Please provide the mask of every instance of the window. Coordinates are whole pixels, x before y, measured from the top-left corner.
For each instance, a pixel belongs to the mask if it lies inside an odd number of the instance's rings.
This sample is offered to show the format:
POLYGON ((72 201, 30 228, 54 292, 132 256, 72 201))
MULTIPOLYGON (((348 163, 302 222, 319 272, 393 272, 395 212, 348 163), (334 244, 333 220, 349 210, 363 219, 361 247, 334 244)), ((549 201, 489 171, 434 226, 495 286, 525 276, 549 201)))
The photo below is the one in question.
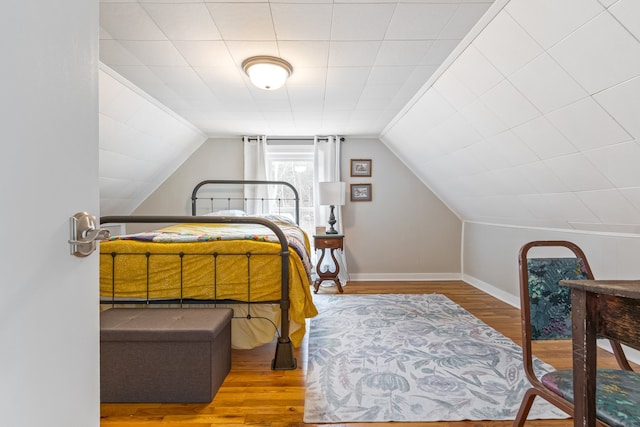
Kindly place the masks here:
MULTIPOLYGON (((288 143, 284 144, 268 143, 267 148, 266 159, 269 180, 285 181, 291 183, 298 191, 300 199, 300 226, 310 237, 315 233, 315 226, 313 200, 314 153, 313 144, 296 144, 288 143)), ((283 213, 289 213, 294 217, 294 204, 291 202, 290 211, 283 210, 283 213)), ((282 188, 277 191, 287 191, 282 188)))

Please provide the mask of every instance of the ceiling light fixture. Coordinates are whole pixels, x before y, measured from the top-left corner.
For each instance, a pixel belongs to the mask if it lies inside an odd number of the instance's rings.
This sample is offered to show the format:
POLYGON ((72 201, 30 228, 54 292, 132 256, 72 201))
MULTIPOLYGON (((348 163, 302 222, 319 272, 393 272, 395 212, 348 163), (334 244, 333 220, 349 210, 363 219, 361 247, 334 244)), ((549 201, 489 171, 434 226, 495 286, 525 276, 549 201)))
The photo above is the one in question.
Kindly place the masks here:
POLYGON ((242 66, 243 70, 248 76, 253 84, 257 87, 264 90, 274 90, 283 86, 287 79, 292 74, 293 69, 290 63, 280 58, 269 56, 254 56, 243 61, 242 66))

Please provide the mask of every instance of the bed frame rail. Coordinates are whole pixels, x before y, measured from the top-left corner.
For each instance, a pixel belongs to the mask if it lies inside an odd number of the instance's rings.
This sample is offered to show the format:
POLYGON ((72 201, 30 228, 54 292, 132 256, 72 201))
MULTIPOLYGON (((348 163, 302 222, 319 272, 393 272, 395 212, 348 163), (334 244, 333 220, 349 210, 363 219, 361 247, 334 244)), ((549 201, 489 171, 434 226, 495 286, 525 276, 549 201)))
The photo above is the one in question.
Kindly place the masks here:
POLYGON ((226 209, 230 209, 233 207, 232 202, 237 201, 241 202, 244 210, 246 210, 247 202, 252 201, 262 202, 263 206, 265 202, 275 201, 280 208, 283 202, 290 201, 294 203, 295 223, 299 224, 300 199, 297 189, 291 184, 285 181, 241 180, 204 180, 197 184, 192 191, 191 199, 192 215, 197 216, 197 204, 198 200, 206 200, 210 202, 212 207, 216 200, 226 201, 226 209), (217 186, 243 185, 242 189, 244 193, 244 185, 271 186, 282 186, 288 188, 291 192, 292 196, 282 197, 246 197, 244 195, 228 196, 212 196, 206 197, 197 195, 202 191, 204 187, 212 186, 213 189, 217 186))
MULTIPOLYGON (((281 271, 281 294, 278 302, 281 312, 281 332, 278 337, 274 358, 272 362, 272 370, 291 370, 298 366, 293 354, 293 347, 289 335, 290 331, 289 314, 290 303, 289 296, 289 248, 287 238, 281 229, 274 223, 264 218, 258 217, 197 216, 105 216, 100 219, 100 224, 115 223, 219 223, 231 224, 232 223, 259 224, 272 230, 277 237, 280 245, 281 271)), ((229 301, 202 300, 197 303, 220 303, 229 301)), ((184 302, 193 303, 193 301, 180 301, 184 302)), ((171 303, 166 300, 162 303, 171 303)), ((108 301, 104 303, 112 303, 108 301)))

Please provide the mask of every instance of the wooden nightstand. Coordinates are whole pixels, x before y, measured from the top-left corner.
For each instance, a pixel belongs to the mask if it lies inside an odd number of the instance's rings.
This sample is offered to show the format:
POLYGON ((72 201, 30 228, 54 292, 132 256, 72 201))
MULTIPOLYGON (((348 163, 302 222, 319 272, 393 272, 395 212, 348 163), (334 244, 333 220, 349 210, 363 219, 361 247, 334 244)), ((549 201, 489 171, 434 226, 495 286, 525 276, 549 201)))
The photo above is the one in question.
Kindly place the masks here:
POLYGON ((316 272, 318 276, 314 283, 314 293, 317 293, 320 285, 323 281, 328 280, 334 281, 337 286, 340 293, 344 292, 338 278, 339 270, 339 265, 335 255, 335 250, 343 250, 343 245, 344 235, 338 234, 321 234, 319 235, 314 235, 314 248, 322 251, 321 258, 317 261, 316 272), (328 267, 326 271, 321 271, 321 264, 328 250, 335 266, 335 271, 330 271, 328 267))

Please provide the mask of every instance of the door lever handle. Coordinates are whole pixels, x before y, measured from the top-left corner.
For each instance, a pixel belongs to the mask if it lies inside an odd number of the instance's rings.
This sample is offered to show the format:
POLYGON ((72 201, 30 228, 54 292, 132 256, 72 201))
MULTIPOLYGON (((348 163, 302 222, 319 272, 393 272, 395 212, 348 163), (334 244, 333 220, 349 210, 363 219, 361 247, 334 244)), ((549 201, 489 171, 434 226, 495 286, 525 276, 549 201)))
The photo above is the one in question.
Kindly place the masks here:
POLYGON ((108 240, 110 236, 110 232, 106 229, 102 229, 97 226, 98 223, 95 217, 85 212, 79 212, 70 218, 70 238, 68 241, 71 247, 71 255, 79 257, 86 257, 95 251, 96 247, 96 241, 108 240))

